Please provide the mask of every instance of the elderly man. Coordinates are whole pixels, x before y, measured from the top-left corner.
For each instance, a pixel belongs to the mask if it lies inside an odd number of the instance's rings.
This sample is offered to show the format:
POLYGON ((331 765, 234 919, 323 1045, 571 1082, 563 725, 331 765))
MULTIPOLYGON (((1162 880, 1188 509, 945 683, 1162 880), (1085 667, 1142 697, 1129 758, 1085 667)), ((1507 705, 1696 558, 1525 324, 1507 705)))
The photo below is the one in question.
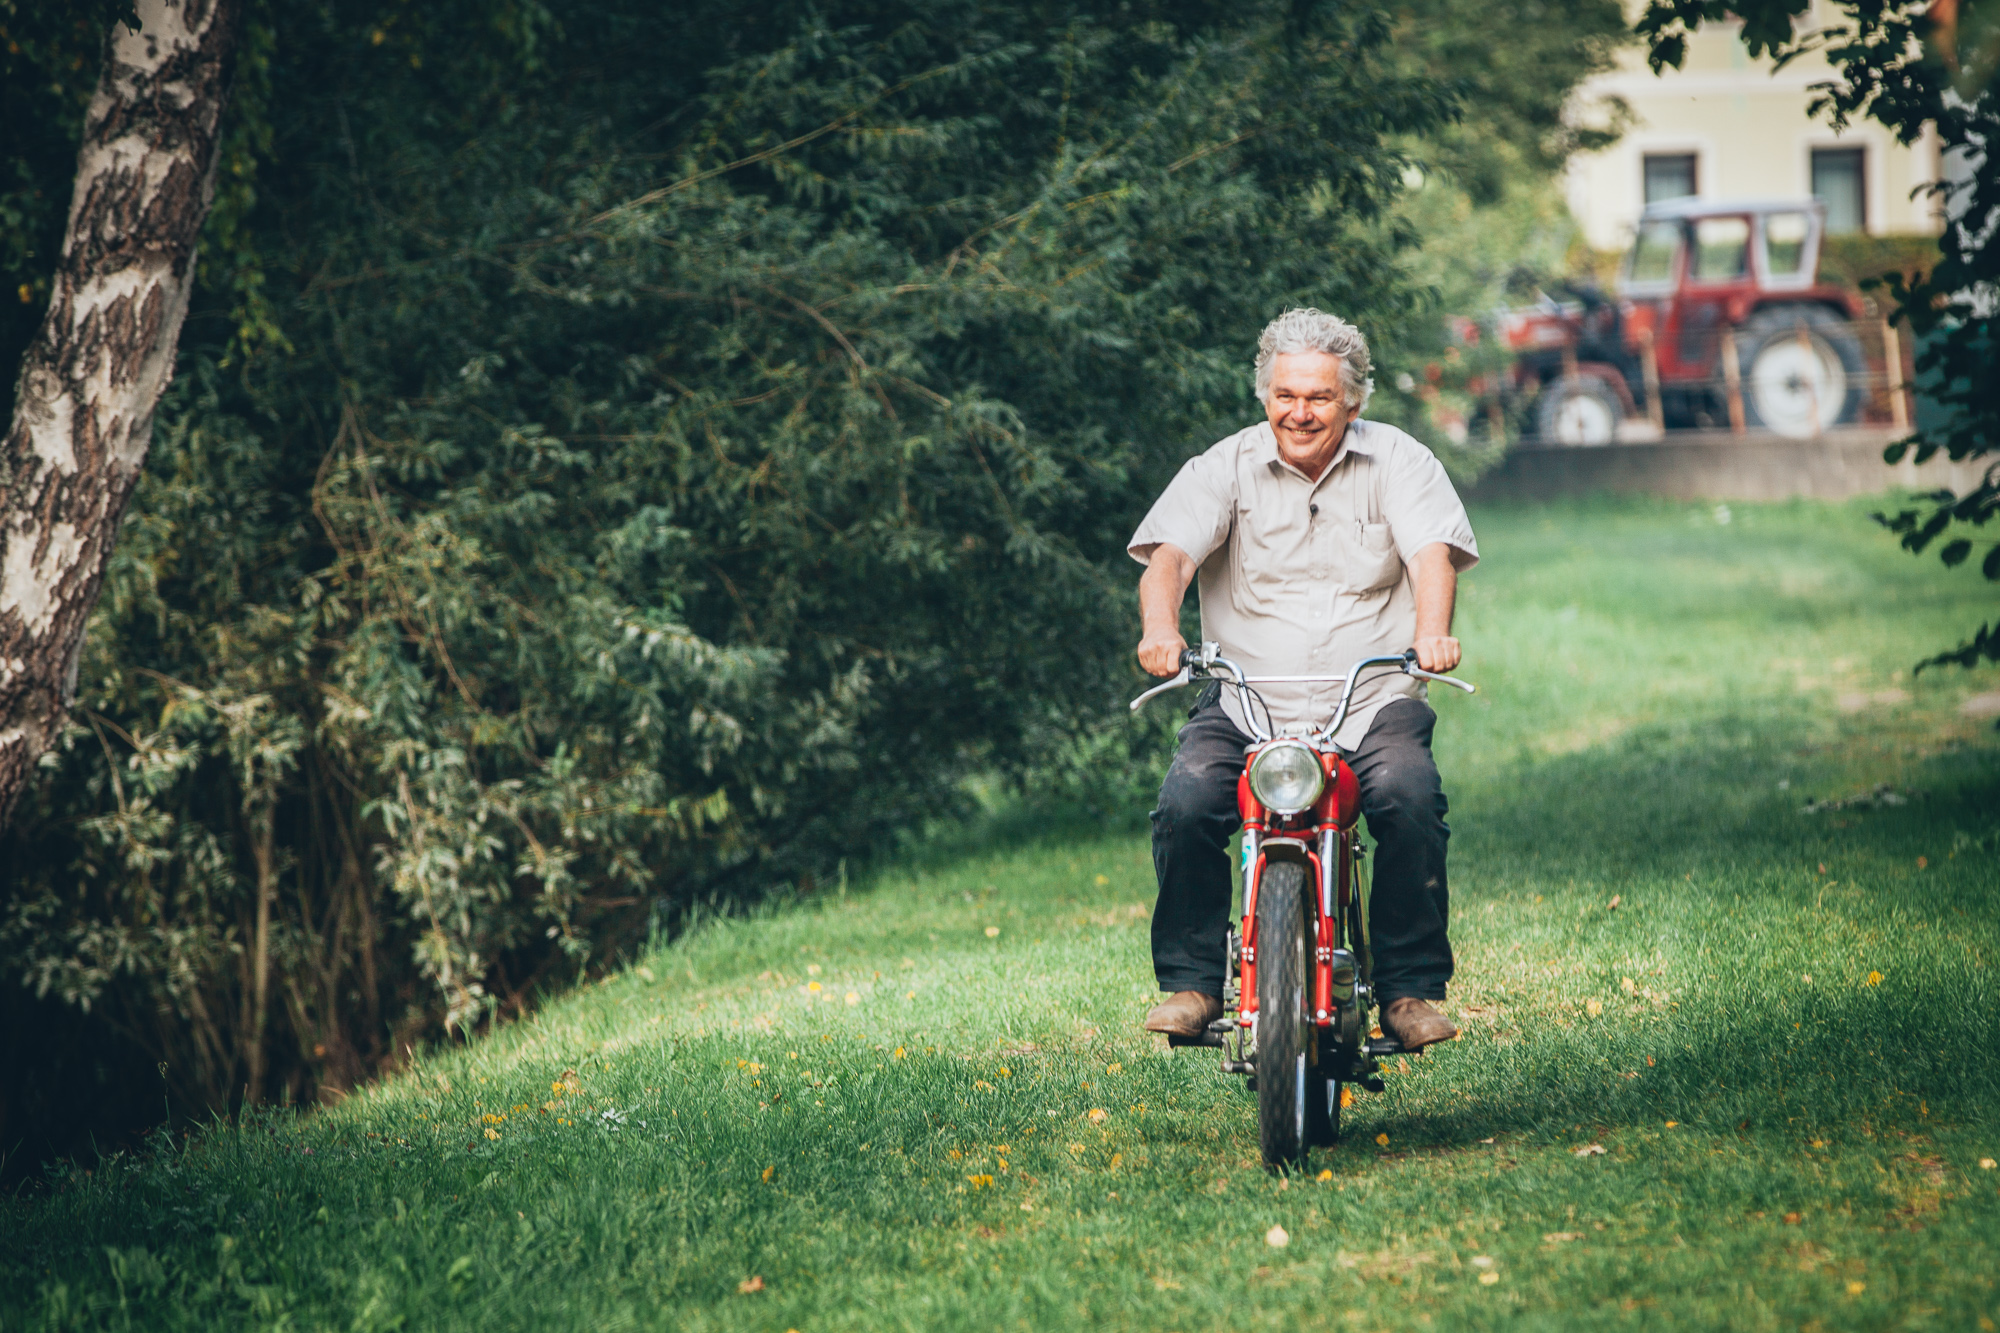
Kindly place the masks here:
MULTIPOLYGON (((1252 675, 1336 674, 1362 657, 1416 650, 1420 667, 1441 673, 1459 665, 1460 644, 1451 634, 1457 575, 1479 558, 1467 515, 1439 462, 1408 433, 1358 417, 1372 389, 1368 344, 1354 325, 1314 309, 1294 309, 1264 329, 1255 362, 1256 390, 1268 419, 1221 441, 1184 465, 1129 540, 1128 551, 1147 568, 1138 586, 1144 627, 1138 660, 1154 676, 1173 675, 1186 645, 1178 629, 1185 590, 1199 574, 1202 634, 1252 675)), ((1412 1051, 1458 1034, 1431 1002, 1443 1000, 1455 964, 1447 938, 1446 803, 1430 747, 1435 718, 1420 680, 1382 671, 1358 686, 1352 709, 1335 741, 1356 773, 1377 855, 1371 909, 1374 976, 1384 1027, 1412 1051)), ((1211 685, 1191 710, 1151 819, 1159 899, 1151 932, 1156 978, 1171 998, 1149 1011, 1147 1030, 1195 1036, 1221 1014, 1231 877, 1226 844, 1237 829, 1236 783, 1250 739, 1236 692, 1211 685)), ((1339 685, 1260 685, 1276 731, 1307 728, 1331 717, 1339 685)))

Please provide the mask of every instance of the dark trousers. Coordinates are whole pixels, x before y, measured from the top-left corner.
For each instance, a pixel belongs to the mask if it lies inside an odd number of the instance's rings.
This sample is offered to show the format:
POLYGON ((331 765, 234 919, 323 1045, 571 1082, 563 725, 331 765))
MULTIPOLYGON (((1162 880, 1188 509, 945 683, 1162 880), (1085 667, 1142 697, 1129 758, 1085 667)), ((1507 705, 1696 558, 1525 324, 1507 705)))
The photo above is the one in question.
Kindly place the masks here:
MULTIPOLYGON (((1399 699, 1380 709, 1359 746, 1346 756, 1359 781, 1368 831, 1375 841, 1370 920, 1377 1002, 1407 996, 1442 1001, 1455 966, 1448 940, 1447 803, 1430 748, 1436 714, 1421 700, 1399 699)), ((1196 991, 1219 997, 1223 993, 1232 886, 1227 843, 1240 826, 1235 789, 1250 739, 1235 726, 1212 693, 1191 710, 1152 816, 1152 848, 1160 893, 1152 925, 1152 948, 1157 979, 1163 992, 1196 991)))

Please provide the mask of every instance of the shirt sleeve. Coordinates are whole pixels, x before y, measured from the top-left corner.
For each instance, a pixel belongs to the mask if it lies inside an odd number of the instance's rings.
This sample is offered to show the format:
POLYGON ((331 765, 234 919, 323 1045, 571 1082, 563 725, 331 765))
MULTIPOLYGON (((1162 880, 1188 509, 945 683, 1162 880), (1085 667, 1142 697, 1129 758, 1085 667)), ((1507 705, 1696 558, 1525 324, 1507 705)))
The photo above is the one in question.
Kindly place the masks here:
POLYGON ((1128 542, 1127 552, 1139 563, 1148 564, 1156 547, 1166 543, 1182 549, 1198 566, 1227 541, 1234 520, 1235 490, 1230 441, 1224 441, 1186 463, 1163 491, 1128 542))
POLYGON ((1392 538, 1404 563, 1413 566, 1418 552, 1432 543, 1443 542, 1453 549, 1453 564, 1461 573, 1478 563, 1479 555, 1468 515, 1443 466, 1429 450, 1407 434, 1398 443, 1382 503, 1384 515, 1390 525, 1392 538))

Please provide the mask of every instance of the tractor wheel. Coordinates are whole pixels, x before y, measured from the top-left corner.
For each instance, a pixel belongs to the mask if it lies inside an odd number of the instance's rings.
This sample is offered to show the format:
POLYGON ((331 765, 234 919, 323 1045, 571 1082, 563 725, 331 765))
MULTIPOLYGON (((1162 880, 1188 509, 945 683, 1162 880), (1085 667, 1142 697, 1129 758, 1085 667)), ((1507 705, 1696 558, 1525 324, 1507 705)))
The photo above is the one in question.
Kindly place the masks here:
POLYGON ((1861 345, 1843 321, 1822 305, 1783 305, 1758 309, 1736 333, 1741 368, 1746 422, 1753 428, 1763 428, 1791 438, 1810 438, 1826 428, 1855 420, 1862 402, 1866 365, 1861 345))
POLYGON ((1622 405, 1615 391, 1600 379, 1590 375, 1565 376, 1546 385, 1541 393, 1536 410, 1537 430, 1542 443, 1576 446, 1600 446, 1612 444, 1623 413, 1622 405))

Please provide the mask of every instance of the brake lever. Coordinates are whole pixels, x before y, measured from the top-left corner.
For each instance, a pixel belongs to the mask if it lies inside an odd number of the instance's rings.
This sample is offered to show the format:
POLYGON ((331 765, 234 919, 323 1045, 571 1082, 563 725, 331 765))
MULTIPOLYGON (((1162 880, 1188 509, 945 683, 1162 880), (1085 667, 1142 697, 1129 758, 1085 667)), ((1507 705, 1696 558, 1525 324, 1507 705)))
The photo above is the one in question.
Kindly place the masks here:
POLYGON ((1178 674, 1149 689, 1130 702, 1129 710, 1135 713, 1152 698, 1167 691, 1185 686, 1191 682, 1192 676, 1189 667, 1183 666, 1178 674))
POLYGON ((1460 689, 1469 694, 1477 694, 1477 688, 1475 684, 1463 681, 1450 676, 1427 671, 1418 667, 1412 662, 1406 662, 1403 669, 1405 674, 1422 679, 1446 684, 1460 689))

